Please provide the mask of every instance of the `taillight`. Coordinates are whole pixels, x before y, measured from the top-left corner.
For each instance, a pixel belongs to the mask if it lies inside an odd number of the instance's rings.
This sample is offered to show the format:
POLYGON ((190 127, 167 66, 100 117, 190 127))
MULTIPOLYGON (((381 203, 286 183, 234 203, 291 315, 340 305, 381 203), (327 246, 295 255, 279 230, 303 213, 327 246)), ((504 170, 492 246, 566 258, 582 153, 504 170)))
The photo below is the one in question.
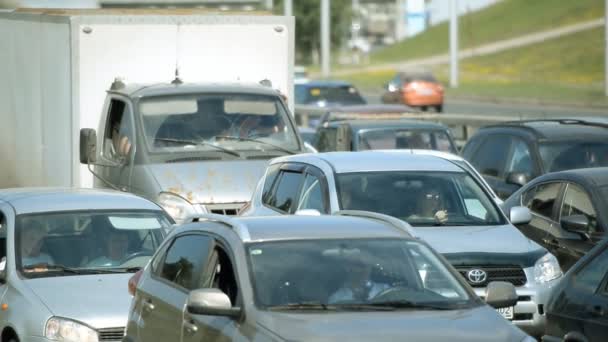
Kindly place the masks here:
POLYGON ((128 284, 128 292, 133 296, 135 296, 136 289, 140 279, 143 273, 143 269, 138 271, 129 279, 128 284))

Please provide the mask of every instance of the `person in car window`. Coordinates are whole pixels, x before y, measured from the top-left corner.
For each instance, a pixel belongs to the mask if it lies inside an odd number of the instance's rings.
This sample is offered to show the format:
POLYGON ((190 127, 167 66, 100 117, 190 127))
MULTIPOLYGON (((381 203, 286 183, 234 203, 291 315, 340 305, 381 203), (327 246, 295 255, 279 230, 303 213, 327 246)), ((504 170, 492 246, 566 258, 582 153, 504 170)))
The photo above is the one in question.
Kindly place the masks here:
POLYGON ((445 210, 443 201, 440 191, 433 189, 427 191, 421 192, 421 196, 417 202, 418 204, 418 208, 417 212, 407 218, 412 220, 421 219, 432 219, 439 223, 445 223, 448 219, 448 215, 447 210, 445 210))
POLYGON ((47 254, 41 251, 42 240, 46 234, 45 228, 37 221, 29 221, 21 228, 21 263, 23 267, 41 264, 54 264, 53 259, 47 254))
POLYGON ((128 249, 129 239, 128 232, 124 231, 125 230, 112 229, 107 237, 105 254, 94 259, 87 263, 87 266, 92 267, 109 267, 120 266, 124 261, 128 249))
POLYGON ((363 261, 356 257, 349 257, 344 260, 346 278, 342 286, 335 291, 328 299, 328 303, 351 302, 365 302, 375 297, 380 293, 391 287, 387 284, 373 282, 370 278, 372 271, 372 263, 363 261))

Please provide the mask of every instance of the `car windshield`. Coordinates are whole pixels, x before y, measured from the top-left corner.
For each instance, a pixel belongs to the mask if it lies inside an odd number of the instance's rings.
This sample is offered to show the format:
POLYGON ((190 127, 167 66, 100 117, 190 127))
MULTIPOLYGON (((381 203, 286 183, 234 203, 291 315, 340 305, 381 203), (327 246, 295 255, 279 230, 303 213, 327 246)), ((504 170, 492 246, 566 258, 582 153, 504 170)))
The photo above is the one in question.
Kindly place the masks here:
POLYGON ((302 85, 297 85, 296 88, 299 87, 304 88, 296 91, 301 94, 298 101, 298 104, 326 104, 357 105, 366 103, 355 87, 349 85, 339 86, 324 86, 314 87, 302 85))
POLYGON ((19 271, 26 277, 39 277, 71 274, 131 271, 144 267, 163 239, 165 230, 172 226, 165 215, 159 212, 141 211, 131 211, 103 212, 88 211, 84 212, 70 212, 23 215, 18 216, 16 222, 16 263, 19 271))
POLYGON ((418 308, 422 307, 447 309, 473 305, 476 301, 463 286, 429 248, 419 242, 405 239, 373 239, 340 239, 262 242, 250 244, 247 249, 256 301, 259 307, 271 309, 303 309, 328 306, 353 309, 362 304, 369 308, 386 306, 418 308))
POLYGON ((295 132, 289 121, 287 112, 278 96, 271 96, 251 94, 206 94, 198 95, 163 96, 143 98, 139 103, 139 111, 142 117, 148 147, 152 152, 169 153, 208 151, 232 154, 231 151, 259 150, 282 150, 299 151, 299 144, 295 132))
POLYGON ((554 142, 540 143, 539 150, 544 169, 548 172, 553 172, 565 170, 581 168, 602 167, 608 166, 608 142, 598 141, 562 141, 558 142, 554 142))
POLYGON ((358 145, 358 150, 398 149, 420 149, 437 150, 456 154, 456 150, 445 131, 431 130, 390 129, 375 129, 373 130, 364 131, 359 134, 358 145))
POLYGON ((414 226, 434 226, 491 225, 504 224, 504 219, 499 213, 491 199, 471 176, 464 172, 455 172, 383 171, 381 172, 371 172, 338 174, 337 178, 341 208, 347 210, 363 210, 382 213, 402 219, 414 226))

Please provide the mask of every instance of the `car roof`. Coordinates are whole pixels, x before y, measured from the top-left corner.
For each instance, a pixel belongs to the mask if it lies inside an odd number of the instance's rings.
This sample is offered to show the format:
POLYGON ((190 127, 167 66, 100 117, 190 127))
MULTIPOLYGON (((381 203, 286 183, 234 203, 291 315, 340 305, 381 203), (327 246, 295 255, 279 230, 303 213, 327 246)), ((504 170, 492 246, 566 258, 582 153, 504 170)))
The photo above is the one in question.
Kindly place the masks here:
POLYGON ((600 118, 587 118, 583 120, 579 119, 561 119, 540 119, 515 121, 486 126, 480 129, 480 131, 498 128, 519 128, 524 129, 534 134, 538 139, 547 140, 563 140, 606 139, 608 136, 608 120, 600 118))
POLYGON ((311 87, 337 87, 352 86, 352 84, 348 82, 339 80, 309 80, 309 81, 302 83, 297 84, 300 86, 311 87))
POLYGON ((89 210, 123 210, 127 209, 138 210, 150 210, 161 211, 162 209, 154 203, 141 197, 129 193, 110 190, 74 188, 62 188, 42 187, 40 188, 24 188, 4 189, 0 190, 0 200, 9 203, 14 209, 17 214, 21 214, 45 212, 89 210))
POLYGON ((146 84, 124 84, 124 86, 112 86, 107 92, 118 94, 129 97, 141 97, 171 95, 191 94, 208 93, 232 93, 277 96, 280 94, 274 89, 256 83, 222 82, 216 83, 190 83, 174 84, 168 83, 146 84))
MULTIPOLYGON (((317 216, 293 215, 281 215, 277 216, 249 217, 240 217, 232 218, 231 222, 235 222, 241 227, 233 227, 243 242, 275 241, 280 240, 341 239, 374 238, 399 238, 412 239, 411 235, 405 231, 386 222, 367 218, 344 216, 322 215, 317 216)), ((200 227, 204 229, 204 226, 196 225, 200 227)))
POLYGON ((330 165, 336 173, 371 172, 394 171, 434 171, 457 172, 465 172, 464 170, 448 160, 439 156, 430 154, 415 154, 404 151, 396 150, 392 151, 371 151, 349 152, 332 152, 309 154, 296 155, 277 158, 272 162, 287 161, 301 162, 313 164, 315 160, 321 160, 330 165))
POLYGON ((379 129, 394 130, 407 128, 408 129, 416 129, 437 130, 446 131, 447 127, 439 123, 418 120, 404 119, 399 119, 359 120, 356 119, 352 120, 332 121, 327 124, 327 126, 336 127, 343 124, 349 125, 353 130, 374 129, 379 129))
POLYGON ((328 111, 332 113, 356 113, 369 114, 392 113, 397 113, 399 114, 411 112, 418 112, 418 110, 408 106, 399 104, 362 104, 360 105, 342 105, 333 107, 328 111))
POLYGON ((585 184, 591 187, 602 187, 608 185, 608 167, 597 167, 595 168, 591 168, 575 169, 549 173, 540 177, 538 181, 542 182, 548 180, 556 180, 558 179, 571 180, 581 184, 585 184))

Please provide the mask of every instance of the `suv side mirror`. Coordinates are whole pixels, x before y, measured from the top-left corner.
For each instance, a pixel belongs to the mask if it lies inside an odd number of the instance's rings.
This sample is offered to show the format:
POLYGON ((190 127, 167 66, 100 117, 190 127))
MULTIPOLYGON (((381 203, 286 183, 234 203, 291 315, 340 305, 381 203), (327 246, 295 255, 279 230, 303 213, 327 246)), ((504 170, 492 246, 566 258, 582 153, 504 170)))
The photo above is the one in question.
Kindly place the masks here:
POLYGON ((588 231, 589 219, 584 215, 573 215, 567 216, 562 218, 560 222, 561 226, 566 230, 574 233, 578 233, 583 235, 587 238, 589 238, 588 231))
POLYGON ((518 298, 514 285, 508 282, 494 281, 489 283, 486 289, 485 300, 487 304, 497 309, 502 308, 514 306, 516 305, 518 298))
POLYGON ((219 289, 211 288, 205 289, 197 289, 190 292, 187 301, 187 309, 189 313, 199 315, 226 316, 236 318, 241 315, 241 308, 237 307, 232 307, 229 297, 219 289))
POLYGON ((512 207, 510 210, 509 217, 511 224, 516 225, 526 224, 530 222, 532 220, 532 216, 530 211, 527 207, 521 206, 515 206, 517 207, 512 207))
POLYGON ((88 128, 84 128, 80 130, 80 148, 79 152, 80 158, 80 163, 85 164, 94 163, 96 160, 96 141, 97 143, 96 130, 88 128))
POLYGON ((529 180, 527 175, 523 173, 515 172, 510 172, 509 174, 508 172, 506 179, 506 183, 520 186, 520 187, 526 184, 529 180))

